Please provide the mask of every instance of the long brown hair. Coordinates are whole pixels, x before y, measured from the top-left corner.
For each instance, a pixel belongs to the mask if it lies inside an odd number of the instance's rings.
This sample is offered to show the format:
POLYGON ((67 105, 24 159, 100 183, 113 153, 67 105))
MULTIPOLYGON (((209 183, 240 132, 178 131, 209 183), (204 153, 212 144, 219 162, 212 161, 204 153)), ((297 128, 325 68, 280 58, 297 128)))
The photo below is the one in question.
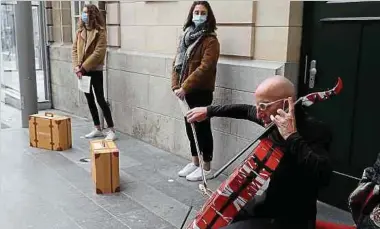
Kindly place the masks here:
POLYGON ((206 25, 205 28, 208 32, 215 32, 215 30, 217 30, 216 24, 216 20, 212 9, 208 1, 194 1, 188 13, 188 17, 187 18, 184 26, 183 27, 184 32, 188 26, 194 25, 193 24, 192 20, 193 18, 193 14, 194 8, 198 5, 203 5, 207 9, 208 13, 207 19, 205 25, 206 25))
MULTIPOLYGON (((85 4, 87 5, 83 6, 87 8, 88 20, 88 25, 90 28, 99 30, 101 29, 105 29, 105 21, 103 15, 99 10, 97 6, 93 4, 85 4)), ((80 17, 79 21, 78 22, 78 28, 82 28, 81 29, 85 27, 85 24, 80 17)))

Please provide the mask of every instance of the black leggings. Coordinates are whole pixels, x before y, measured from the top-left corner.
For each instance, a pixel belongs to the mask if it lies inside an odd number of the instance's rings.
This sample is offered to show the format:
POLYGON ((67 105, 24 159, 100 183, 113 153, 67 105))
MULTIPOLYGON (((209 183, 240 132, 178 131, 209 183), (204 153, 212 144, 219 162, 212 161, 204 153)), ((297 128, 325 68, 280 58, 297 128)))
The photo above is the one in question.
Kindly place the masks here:
MULTIPOLYGON (((213 157, 213 139, 211 127, 210 119, 207 119, 201 122, 195 122, 194 124, 198 142, 201 153, 203 153, 203 158, 204 162, 210 162, 213 157)), ((198 91, 187 94, 185 98, 190 108, 205 106, 211 105, 213 98, 212 91, 198 91)), ((198 156, 195 144, 194 137, 192 132, 191 125, 187 122, 185 117, 185 122, 187 135, 190 143, 191 152, 192 156, 198 156)))
POLYGON ((93 71, 86 73, 86 75, 91 77, 91 89, 90 93, 85 93, 85 94, 88 104, 93 120, 95 126, 101 125, 100 124, 99 116, 98 112, 94 97, 94 93, 92 92, 95 92, 96 100, 101 108, 108 126, 110 128, 114 127, 114 124, 112 118, 110 109, 104 97, 103 80, 103 71, 93 71))

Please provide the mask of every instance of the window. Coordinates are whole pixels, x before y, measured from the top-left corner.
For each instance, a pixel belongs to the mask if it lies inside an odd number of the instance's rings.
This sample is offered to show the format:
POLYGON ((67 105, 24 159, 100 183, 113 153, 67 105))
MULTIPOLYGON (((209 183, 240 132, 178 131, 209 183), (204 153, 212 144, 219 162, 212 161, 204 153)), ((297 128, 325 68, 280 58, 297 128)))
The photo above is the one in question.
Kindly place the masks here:
POLYGON ((90 1, 70 1, 72 2, 71 7, 71 13, 73 17, 74 20, 72 20, 72 28, 73 42, 76 35, 77 27, 77 26, 79 19, 80 19, 82 10, 85 5, 90 3, 90 1))

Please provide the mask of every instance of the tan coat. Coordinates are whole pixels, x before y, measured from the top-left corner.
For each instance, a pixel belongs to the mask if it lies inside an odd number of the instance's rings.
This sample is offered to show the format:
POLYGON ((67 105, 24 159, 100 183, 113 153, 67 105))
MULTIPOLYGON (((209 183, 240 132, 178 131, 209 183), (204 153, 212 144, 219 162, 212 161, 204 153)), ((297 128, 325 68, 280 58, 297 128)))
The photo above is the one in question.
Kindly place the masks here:
MULTIPOLYGON (((220 45, 218 40, 216 36, 207 36, 202 42, 194 51, 194 55, 189 60, 188 67, 184 74, 183 78, 184 80, 182 86, 178 83, 179 76, 173 68, 172 75, 172 90, 178 89, 181 87, 187 93, 191 92, 194 89, 214 91, 215 89, 215 85, 217 65, 220 53, 220 45)), ((174 61, 173 64, 174 67, 174 61)))
POLYGON ((73 69, 78 66, 82 65, 85 71, 89 72, 89 71, 102 69, 106 52, 107 44, 107 37, 106 30, 104 29, 97 30, 95 29, 87 31, 87 44, 86 41, 86 29, 80 29, 76 33, 77 35, 74 40, 72 48, 72 59, 73 69), (86 48, 84 46, 86 42, 86 48))

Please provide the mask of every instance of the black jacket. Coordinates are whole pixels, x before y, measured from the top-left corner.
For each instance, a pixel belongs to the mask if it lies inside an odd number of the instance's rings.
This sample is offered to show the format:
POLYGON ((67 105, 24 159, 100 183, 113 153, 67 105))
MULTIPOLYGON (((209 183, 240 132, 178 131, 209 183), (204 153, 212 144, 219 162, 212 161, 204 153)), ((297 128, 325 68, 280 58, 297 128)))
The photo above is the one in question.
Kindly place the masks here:
MULTIPOLYGON (((276 126, 269 133, 268 137, 283 150, 284 156, 276 170, 272 175, 270 183, 267 191, 265 200, 254 208, 247 212, 242 211, 242 215, 249 215, 249 217, 254 217, 275 219, 278 221, 294 222, 307 224, 311 222, 315 222, 316 216, 316 205, 318 194, 318 190, 322 187, 328 185, 332 172, 332 168, 328 155, 328 149, 331 138, 331 133, 328 127, 321 122, 316 120, 305 113, 302 107, 297 105, 295 111, 296 124, 298 132, 292 135, 285 141, 280 134, 276 126)), ((263 126, 261 121, 256 118, 256 107, 251 105, 241 104, 232 104, 234 105, 214 106, 208 106, 207 111, 208 117, 226 117, 249 120, 263 126)))

